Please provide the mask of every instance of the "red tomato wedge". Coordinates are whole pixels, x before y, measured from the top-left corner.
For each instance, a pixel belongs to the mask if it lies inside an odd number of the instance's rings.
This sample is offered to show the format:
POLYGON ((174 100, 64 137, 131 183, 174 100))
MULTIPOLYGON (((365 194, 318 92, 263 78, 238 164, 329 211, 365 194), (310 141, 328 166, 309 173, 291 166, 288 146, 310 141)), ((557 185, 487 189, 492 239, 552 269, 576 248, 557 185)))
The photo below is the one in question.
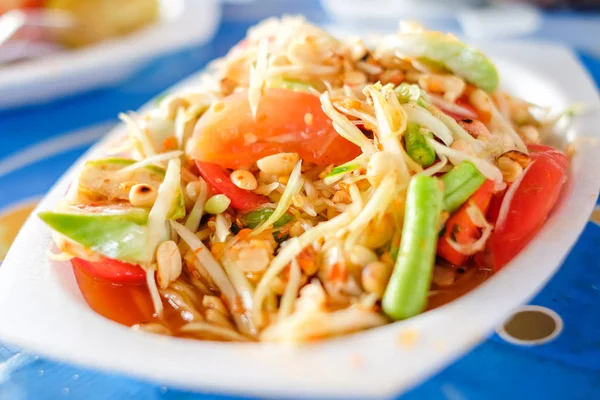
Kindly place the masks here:
POLYGON ((47 0, 3 0, 0 5, 0 15, 6 12, 16 9, 27 9, 38 8, 43 7, 47 0))
POLYGON ((567 179, 568 157, 563 153, 549 146, 535 145, 529 145, 531 161, 520 178, 509 187, 501 204, 494 232, 489 242, 493 270, 498 270, 511 260, 531 239, 542 226, 559 197, 562 188, 567 179))
POLYGON ((444 113, 456 120, 469 119, 474 119, 478 120, 487 125, 491 119, 491 114, 488 112, 483 112, 474 108, 469 101, 467 96, 463 96, 455 101, 455 104, 469 111, 472 115, 468 115, 464 114, 456 113, 450 110, 446 109, 442 106, 439 107, 444 113))
POLYGON ((122 324, 130 326, 137 323, 152 322, 154 310, 151 298, 145 282, 131 284, 133 283, 116 284, 96 277, 78 263, 79 262, 73 262, 73 271, 78 285, 85 300, 91 308, 101 315, 122 324))
POLYGON ((211 190, 212 194, 225 194, 231 201, 231 205, 235 210, 249 211, 269 201, 267 197, 258 195, 238 187, 230 180, 230 175, 227 170, 219 165, 205 162, 196 161, 196 165, 202 177, 208 184, 211 190))
POLYGON ((331 120, 322 112, 319 98, 312 94, 281 89, 267 89, 261 97, 256 117, 252 118, 247 91, 235 93, 225 98, 221 108, 212 107, 199 120, 187 148, 189 158, 233 169, 250 166, 263 157, 283 152, 297 152, 303 160, 320 165, 339 164, 349 161, 360 154, 360 148, 340 136, 334 129, 331 120))
POLYGON ((461 120, 466 118, 473 119, 478 119, 479 115, 477 111, 467 102, 460 99, 455 100, 455 104, 470 111, 473 115, 462 114, 456 113, 443 107, 439 107, 445 114, 457 120, 461 120))
POLYGON ((84 270, 93 276, 97 278, 103 279, 112 283, 135 283, 144 282, 146 278, 146 273, 140 266, 127 263, 118 260, 105 258, 99 261, 89 261, 79 258, 73 258, 71 261, 73 266, 84 270))
POLYGON ((486 217, 489 223, 495 224, 498 218, 503 200, 506 193, 506 189, 501 191, 494 194, 491 200, 486 217))
POLYGON ((477 190, 455 213, 451 215, 446 224, 443 236, 439 239, 438 244, 437 254, 451 263, 456 266, 463 265, 467 260, 469 256, 461 253, 456 250, 450 245, 449 240, 452 240, 462 245, 467 245, 475 242, 480 235, 481 228, 477 227, 472 221, 470 216, 468 215, 467 208, 473 205, 480 209, 484 215, 488 209, 494 188, 493 182, 487 179, 477 190))

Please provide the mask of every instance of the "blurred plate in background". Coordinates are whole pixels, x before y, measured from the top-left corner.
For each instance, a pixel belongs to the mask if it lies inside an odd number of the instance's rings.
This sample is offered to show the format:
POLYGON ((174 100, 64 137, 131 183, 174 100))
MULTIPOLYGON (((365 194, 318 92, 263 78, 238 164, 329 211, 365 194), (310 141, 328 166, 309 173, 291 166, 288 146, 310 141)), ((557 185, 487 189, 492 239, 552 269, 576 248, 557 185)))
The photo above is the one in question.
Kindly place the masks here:
POLYGON ((24 61, 0 68, 0 109, 39 103, 115 83, 133 72, 144 63, 159 55, 195 45, 205 44, 212 38, 220 22, 221 10, 219 0, 161 0, 161 19, 154 24, 128 35, 74 50, 50 55, 36 59, 24 61))
POLYGON ((360 0, 321 0, 323 7, 337 23, 349 25, 371 26, 379 29, 388 30, 395 28, 399 20, 417 20, 429 28, 463 34, 469 37, 480 38, 495 38, 518 37, 532 33, 539 29, 541 19, 540 12, 533 6, 526 3, 480 0, 374 0, 367 2, 360 0))

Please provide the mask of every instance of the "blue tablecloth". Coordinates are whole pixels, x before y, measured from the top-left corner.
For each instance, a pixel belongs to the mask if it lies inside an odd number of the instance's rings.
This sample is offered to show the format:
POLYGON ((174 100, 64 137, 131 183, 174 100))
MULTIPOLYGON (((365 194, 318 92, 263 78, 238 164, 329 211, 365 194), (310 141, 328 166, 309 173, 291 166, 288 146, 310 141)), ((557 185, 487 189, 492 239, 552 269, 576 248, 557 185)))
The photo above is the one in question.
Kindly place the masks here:
MULTIPOLYGON (((600 245, 600 226, 590 222, 560 271, 531 303, 551 308, 561 315, 565 325, 562 334, 553 342, 535 347, 523 347, 510 344, 493 335, 466 355, 405 395, 406 399, 522 399, 542 398, 551 399, 600 399, 600 319, 596 316, 600 306, 600 258, 596 255, 600 245)), ((116 115, 121 111, 136 108, 177 81, 202 67, 211 59, 224 54, 230 46, 242 37, 249 22, 224 22, 212 44, 163 57, 118 85, 43 105, 18 109, 0 113, 0 209, 39 198, 86 149, 116 122, 116 115)), ((0 344, 0 400, 87 399, 91 400, 118 399, 231 399, 222 395, 189 393, 116 375, 55 363, 0 344)), ((581 51, 580 59, 600 86, 600 61, 581 51)))

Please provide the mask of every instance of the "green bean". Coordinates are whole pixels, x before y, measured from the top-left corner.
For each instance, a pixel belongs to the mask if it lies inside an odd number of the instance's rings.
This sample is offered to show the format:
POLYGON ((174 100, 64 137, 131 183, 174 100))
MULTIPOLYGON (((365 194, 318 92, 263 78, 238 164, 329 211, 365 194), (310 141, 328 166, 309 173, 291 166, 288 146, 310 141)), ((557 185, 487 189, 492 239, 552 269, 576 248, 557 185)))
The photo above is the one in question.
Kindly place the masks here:
POLYGON ((438 225, 442 209, 443 195, 439 180, 435 177, 423 176, 416 176, 411 179, 407 193, 401 243, 398 257, 389 282, 383 297, 382 304, 383 311, 391 318, 397 320, 408 318, 418 314, 424 310, 433 272, 438 234, 438 225))
POLYGON ((452 212, 459 208, 483 183, 486 179, 471 162, 466 161, 456 166, 441 178, 444 185, 444 210, 452 212))
MULTIPOLYGON (((272 208, 264 208, 256 210, 247 213, 241 216, 240 219, 246 227, 253 229, 269 218, 274 211, 272 208)), ((283 226, 288 223, 292 220, 292 216, 286 213, 276 221, 273 225, 274 228, 278 228, 283 226)))
MULTIPOLYGON (((428 167, 435 161, 436 157, 435 150, 426 142, 426 136, 419 130, 421 129, 419 125, 414 123, 409 123, 405 133, 404 138, 407 154, 422 167, 428 167)), ((427 132, 430 136, 431 133, 427 132)))

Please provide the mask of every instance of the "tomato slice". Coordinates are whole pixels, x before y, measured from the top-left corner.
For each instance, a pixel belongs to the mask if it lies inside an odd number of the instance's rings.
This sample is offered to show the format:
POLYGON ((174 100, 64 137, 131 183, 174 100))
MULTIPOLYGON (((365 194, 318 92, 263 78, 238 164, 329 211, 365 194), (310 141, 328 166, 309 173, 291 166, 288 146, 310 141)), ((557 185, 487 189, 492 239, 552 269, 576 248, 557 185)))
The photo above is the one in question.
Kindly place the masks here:
POLYGON ((331 121, 322 110, 319 98, 309 93, 272 88, 266 90, 261 96, 256 118, 252 116, 246 91, 235 93, 225 98, 221 107, 212 107, 199 120, 187 148, 188 156, 192 159, 220 165, 232 169, 251 166, 258 160, 266 156, 283 152, 297 152, 303 160, 320 165, 339 164, 349 161, 360 154, 360 148, 343 138, 334 129, 331 121))
POLYGON ((200 161, 196 161, 196 165, 201 175, 207 182, 213 194, 225 194, 231 201, 231 205, 235 210, 249 211, 269 201, 267 197, 258 195, 238 187, 231 182, 229 174, 226 169, 219 165, 200 161))
POLYGON ((506 193, 506 189, 496 193, 492 196, 486 217, 489 223, 495 224, 498 218, 503 200, 506 193))
POLYGON ((467 96, 464 95, 455 101, 455 104, 470 111, 475 117, 463 114, 456 113, 443 107, 439 107, 445 114, 457 120, 468 119, 475 119, 480 121, 486 125, 488 125, 491 119, 491 113, 479 110, 472 106, 467 96))
POLYGON ((452 110, 448 109, 442 105, 438 105, 441 111, 442 111, 447 115, 457 120, 468 119, 478 119, 479 115, 478 111, 473 107, 465 96, 455 99, 454 104, 470 111, 470 115, 466 114, 454 112, 452 110))
POLYGON ((73 261, 73 271, 80 290, 85 300, 92 309, 101 315, 114 321, 129 326, 139 323, 151 322, 153 319, 154 307, 147 287, 144 282, 140 283, 131 283, 117 284, 98 278, 90 273, 88 269, 78 262, 80 261, 73 261))
POLYGON ((6 12, 16 9, 30 9, 43 7, 47 0, 4 0, 0 5, 0 15, 6 12))
POLYGON ((135 283, 144 282, 146 278, 146 273, 139 265, 135 265, 123 262, 118 260, 106 258, 99 261, 89 261, 79 258, 73 258, 71 261, 73 266, 84 270, 93 276, 113 283, 135 283))
POLYGON ((527 167, 520 178, 509 187, 501 204, 495 229, 489 242, 493 270, 498 270, 511 260, 531 239, 541 227, 557 201, 563 185, 566 181, 567 177, 568 157, 563 153, 549 146, 529 145, 531 162, 527 167))
POLYGON ((559 165, 566 170, 568 166, 569 162, 568 157, 564 153, 553 147, 545 145, 537 144, 530 144, 527 146, 530 152, 530 156, 535 157, 539 157, 538 153, 544 153, 548 157, 553 160, 559 165))
MULTIPOLYGON (((441 110, 447 115, 451 117, 456 120, 461 120, 467 118, 472 119, 472 116, 467 115, 463 114, 459 114, 447 109, 440 107, 441 110)), ((458 99, 455 101, 455 105, 456 104, 466 109, 467 109, 473 113, 473 115, 477 116, 479 115, 477 111, 467 102, 460 100, 462 99, 458 99)), ((479 117, 475 118, 473 119, 479 119, 477 118, 479 117)))

